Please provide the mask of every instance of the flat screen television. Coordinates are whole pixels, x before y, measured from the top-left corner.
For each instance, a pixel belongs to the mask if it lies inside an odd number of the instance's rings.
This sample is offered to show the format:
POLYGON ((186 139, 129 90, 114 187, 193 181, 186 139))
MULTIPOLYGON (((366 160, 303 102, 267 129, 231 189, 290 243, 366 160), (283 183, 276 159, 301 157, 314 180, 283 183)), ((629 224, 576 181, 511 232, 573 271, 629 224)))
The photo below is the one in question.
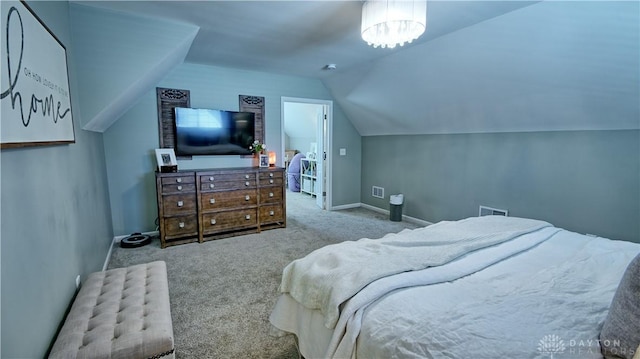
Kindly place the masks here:
POLYGON ((255 114, 251 112, 239 112, 209 109, 189 108, 175 107, 176 155, 248 155, 252 153, 249 149, 254 140, 255 132, 255 114))

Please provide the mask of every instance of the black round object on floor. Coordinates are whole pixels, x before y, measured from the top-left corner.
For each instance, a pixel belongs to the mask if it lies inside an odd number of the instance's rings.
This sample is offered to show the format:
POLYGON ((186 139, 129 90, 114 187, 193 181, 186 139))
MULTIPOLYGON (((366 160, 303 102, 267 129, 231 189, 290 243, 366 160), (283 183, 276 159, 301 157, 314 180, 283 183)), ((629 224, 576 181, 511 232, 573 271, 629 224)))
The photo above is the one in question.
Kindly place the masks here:
POLYGON ((151 241, 151 237, 147 235, 143 235, 140 233, 134 233, 127 237, 126 237, 121 240, 120 245, 123 248, 131 248, 140 247, 149 244, 151 241))

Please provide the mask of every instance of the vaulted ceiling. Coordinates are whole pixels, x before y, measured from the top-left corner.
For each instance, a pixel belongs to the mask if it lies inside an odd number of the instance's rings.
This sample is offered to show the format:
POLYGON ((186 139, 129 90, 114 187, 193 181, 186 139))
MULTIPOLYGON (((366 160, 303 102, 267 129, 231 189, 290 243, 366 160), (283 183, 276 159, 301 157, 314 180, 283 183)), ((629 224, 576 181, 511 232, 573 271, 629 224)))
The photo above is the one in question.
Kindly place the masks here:
MULTIPOLYGON (((112 118, 127 107, 127 100, 162 77, 168 68, 182 61, 316 78, 324 82, 338 104, 362 135, 617 129, 640 129, 640 27, 639 2, 633 1, 429 1, 426 34, 412 44, 392 49, 371 48, 362 41, 359 32, 362 1, 72 1, 72 30, 76 33, 94 32, 99 41, 83 43, 78 58, 91 62, 92 54, 105 52, 105 43, 123 42, 132 47, 151 41, 165 44, 163 54, 154 54, 155 61, 137 59, 131 68, 141 74, 135 83, 113 84, 111 91, 115 94, 127 91, 115 101, 107 100, 82 111, 89 120, 85 128, 100 131, 109 127, 112 118), (116 33, 125 27, 126 39, 108 38, 109 26, 116 33), (327 70, 324 65, 335 62, 337 70, 327 70)), ((91 73, 93 65, 80 65, 80 73, 91 73)))

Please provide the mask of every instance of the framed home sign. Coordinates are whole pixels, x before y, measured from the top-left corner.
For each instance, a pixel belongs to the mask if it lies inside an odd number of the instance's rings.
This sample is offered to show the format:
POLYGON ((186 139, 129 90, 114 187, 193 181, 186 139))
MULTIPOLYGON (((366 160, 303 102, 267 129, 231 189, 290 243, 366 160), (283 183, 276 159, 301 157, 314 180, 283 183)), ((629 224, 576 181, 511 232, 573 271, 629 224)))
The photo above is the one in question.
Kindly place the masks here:
POLYGON ((0 35, 1 39, 0 58, 0 68, 2 72, 0 86, 0 112, 2 119, 0 126, 0 148, 5 148, 74 143, 75 139, 70 97, 66 48, 24 1, 4 1, 0 1, 0 35))

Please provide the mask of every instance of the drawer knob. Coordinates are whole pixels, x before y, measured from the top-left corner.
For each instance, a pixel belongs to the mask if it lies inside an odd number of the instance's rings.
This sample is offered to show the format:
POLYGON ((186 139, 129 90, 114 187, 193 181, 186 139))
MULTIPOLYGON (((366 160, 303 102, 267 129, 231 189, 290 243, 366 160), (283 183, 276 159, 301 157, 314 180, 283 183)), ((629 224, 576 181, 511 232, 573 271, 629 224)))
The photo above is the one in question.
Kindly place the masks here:
POLYGON ((245 201, 249 201, 250 200, 250 196, 248 195, 245 196, 245 201))
POLYGON ((209 188, 212 188, 212 190, 215 186, 212 182, 210 185, 209 183, 209 188))
POLYGON ((214 176, 210 176, 209 179, 209 181, 214 181, 214 176))
POLYGON ((274 196, 273 192, 270 192, 269 195, 269 197, 273 197, 274 196))
POLYGON ((184 188, 180 185, 178 185, 177 188, 178 191, 180 191, 184 188))
POLYGON ((270 216, 274 216, 274 212, 272 209, 269 213, 270 216))
POLYGON ((183 207, 184 204, 183 201, 178 201, 177 204, 178 207, 183 207))
POLYGON ((250 184, 249 180, 248 182, 247 180, 245 183, 245 186, 249 186, 250 184))
POLYGON ((246 215, 245 218, 246 220, 250 220, 251 218, 251 216, 250 215, 246 215))
POLYGON ((269 173, 269 177, 273 177, 273 173, 269 173))
POLYGON ((179 224, 179 228, 184 228, 185 227, 185 223, 184 222, 180 222, 179 224))
POLYGON ((269 181, 270 184, 273 184, 274 182, 273 178, 272 180, 271 178, 269 181))
POLYGON ((216 219, 211 219, 210 223, 211 225, 215 225, 216 223, 216 219))
POLYGON ((245 174, 245 179, 249 179, 250 176, 247 174, 245 174))
POLYGON ((209 204, 215 204, 216 201, 215 198, 211 198, 209 202, 211 203, 209 204))
POLYGON ((181 183, 182 182, 182 178, 177 178, 176 181, 177 183, 181 183))

